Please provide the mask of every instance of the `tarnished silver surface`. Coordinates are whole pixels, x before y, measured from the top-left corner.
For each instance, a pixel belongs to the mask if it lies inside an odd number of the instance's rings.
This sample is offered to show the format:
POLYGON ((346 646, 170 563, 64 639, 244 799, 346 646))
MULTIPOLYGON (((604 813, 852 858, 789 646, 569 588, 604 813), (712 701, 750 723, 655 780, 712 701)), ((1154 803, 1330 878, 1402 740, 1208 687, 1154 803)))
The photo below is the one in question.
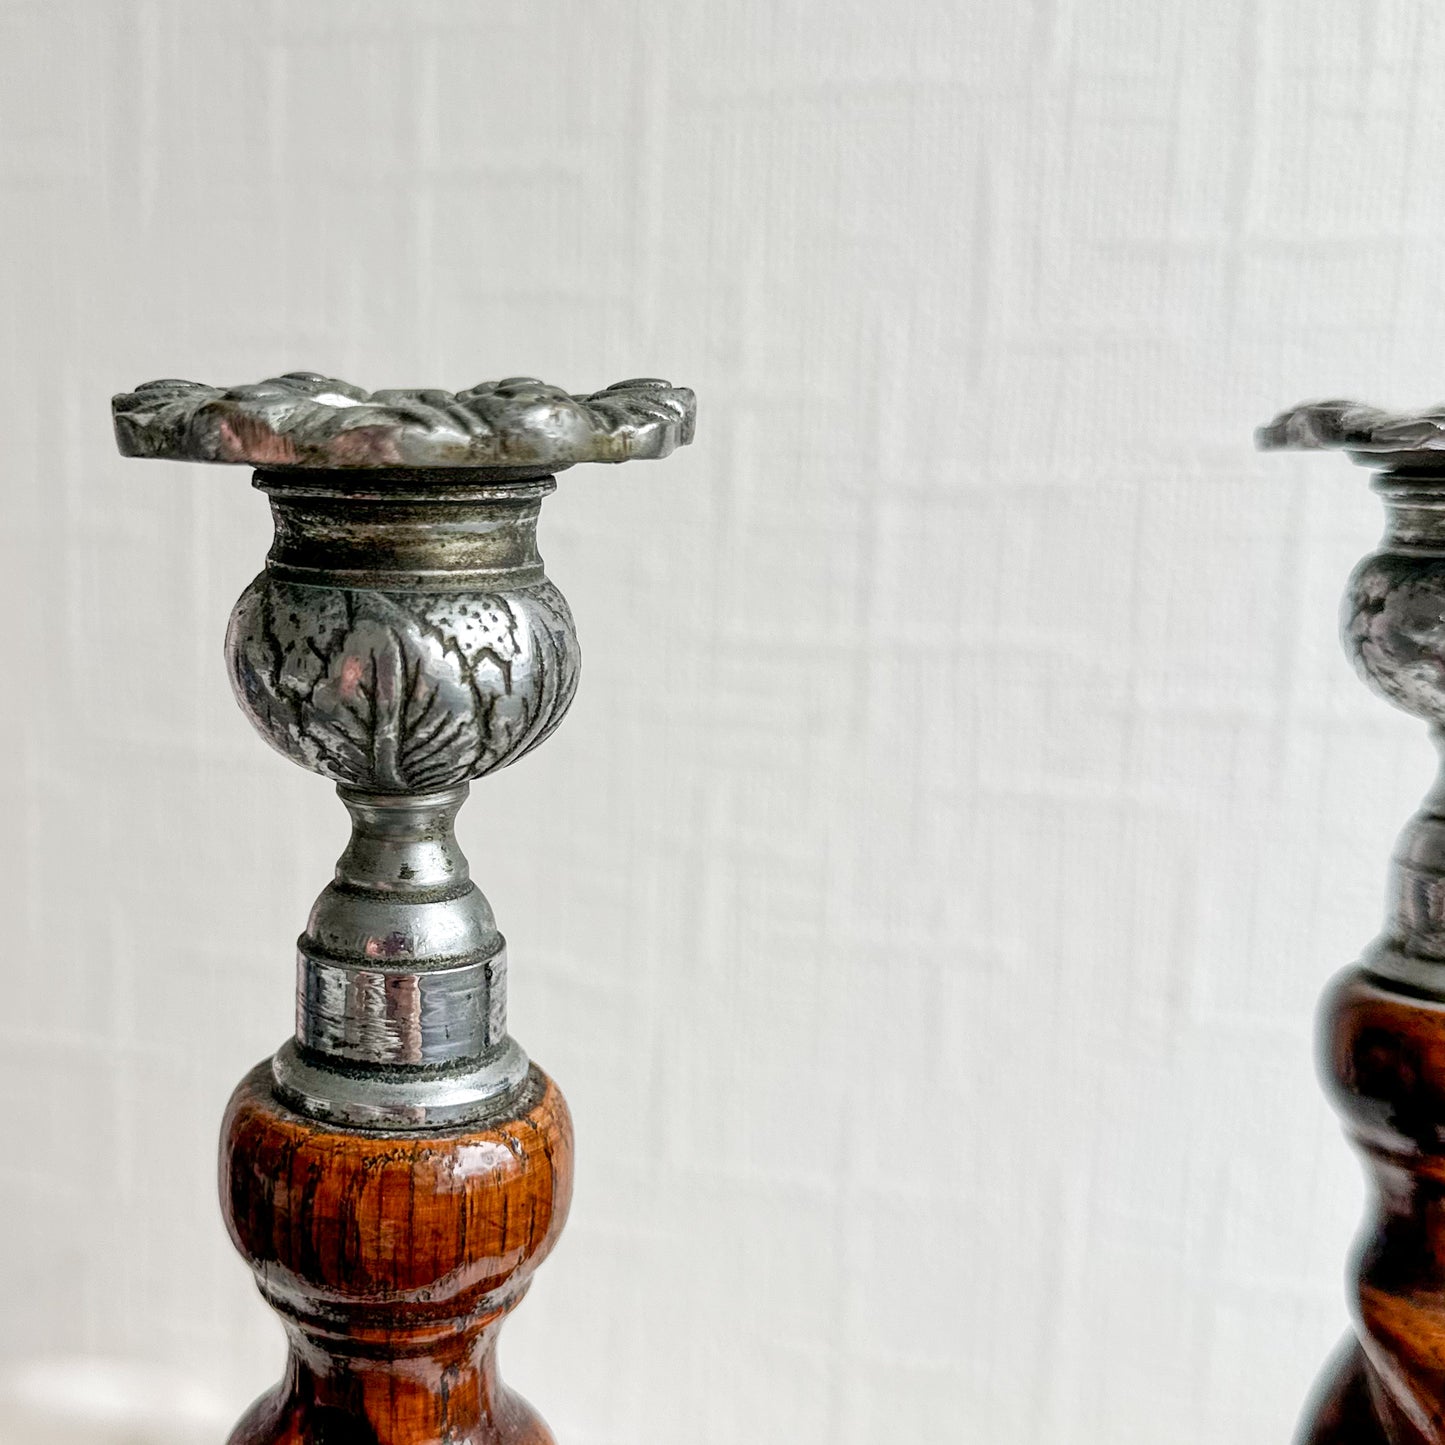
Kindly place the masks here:
POLYGON ((1395 469, 1415 466, 1439 468, 1445 463, 1445 405, 1395 413, 1346 400, 1326 400, 1301 404, 1288 409, 1256 431, 1256 444, 1263 450, 1292 449, 1343 449, 1365 465, 1395 469))
POLYGON ((577 396, 528 376, 484 383, 454 394, 435 389, 392 389, 370 393, 349 383, 313 373, 299 372, 227 389, 172 378, 150 382, 114 399, 113 412, 118 445, 123 455, 273 467, 538 467, 551 472, 578 463, 660 458, 692 439, 693 393, 657 379, 626 380, 597 393, 577 396))
POLYGON ((577 686, 580 656, 569 610, 560 592, 547 580, 484 593, 401 591, 308 585, 276 580, 268 571, 246 590, 231 617, 226 652, 237 701, 264 738, 292 760, 337 782, 379 791, 426 791, 458 785, 515 760, 546 737, 564 716, 577 686))
POLYGON ((505 951, 501 948, 489 958, 448 968, 367 967, 334 962, 321 955, 302 953, 298 987, 297 1037, 314 1052, 342 1059, 393 1064, 449 1063, 479 1056, 502 1040, 505 1030, 505 951))
POLYGON ((528 1060, 509 1036, 497 1050, 466 1067, 435 1071, 349 1072, 302 1054, 294 1040, 283 1045, 272 1060, 272 1073, 279 1094, 296 1110, 328 1122, 349 1127, 396 1132, 419 1128, 438 1128, 475 1122, 506 1103, 527 1078, 528 1060))
POLYGON ((1428 722, 1442 757, 1442 774, 1417 815, 1406 825, 1393 855, 1385 931, 1366 949, 1362 962, 1375 974, 1445 1000, 1445 410, 1395 415, 1349 402, 1312 403, 1286 411, 1255 435, 1260 448, 1339 448, 1380 472, 1372 484, 1386 504, 1386 529, 1379 548, 1360 561, 1348 583, 1341 616, 1342 640, 1358 672, 1376 692, 1405 711, 1428 722))
POLYGON ((353 819, 353 836, 331 883, 318 898, 298 946, 297 1041, 309 1051, 356 1063, 427 1066, 479 1058, 504 1041, 506 1002, 505 947, 487 900, 470 880, 467 862, 454 837, 453 820, 468 791, 464 786, 432 794, 389 796, 340 791, 353 819))
POLYGON ((662 456, 693 437, 693 393, 658 382, 637 380, 580 398, 526 378, 462 392, 362 392, 344 383, 299 373, 230 392, 186 382, 156 382, 114 399, 116 438, 126 455, 258 464, 255 482, 270 498, 276 533, 265 569, 238 600, 227 632, 226 658, 238 703, 265 739, 298 764, 335 781, 352 818, 353 836, 298 942, 297 1033, 271 1062, 277 1090, 293 1107, 338 1125, 391 1130, 440 1127, 476 1120, 508 1099, 527 1077, 528 1060, 506 1029, 506 948, 487 901, 472 882, 452 827, 470 781, 522 757, 561 722, 577 686, 580 656, 569 606, 547 576, 535 540, 540 501, 556 486, 550 471, 579 462, 662 456))

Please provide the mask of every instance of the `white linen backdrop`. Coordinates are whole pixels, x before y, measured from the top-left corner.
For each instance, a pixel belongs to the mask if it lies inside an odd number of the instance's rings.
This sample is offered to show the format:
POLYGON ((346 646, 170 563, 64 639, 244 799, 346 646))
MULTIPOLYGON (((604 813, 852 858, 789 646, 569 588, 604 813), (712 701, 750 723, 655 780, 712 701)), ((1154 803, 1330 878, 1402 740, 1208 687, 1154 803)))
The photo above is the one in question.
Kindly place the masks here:
POLYGON ((1424 730, 1367 695, 1336 648, 1335 607, 1348 569, 1379 532, 1378 504, 1341 459, 1255 457, 1251 428, 1297 398, 1342 394, 1404 406, 1441 397, 1445 9, 1422 0, 907 0, 585 0, 538 5, 378 0, 0 0, 0 496, 3 500, 0 912, 8 945, 0 1045, 0 1438, 213 1442, 281 1368, 281 1333, 224 1236, 214 1199, 215 1134, 232 1084, 289 1032, 293 941, 346 836, 332 791, 263 747, 231 703, 219 653, 228 607, 262 561, 270 524, 244 472, 120 460, 109 437, 108 395, 157 375, 232 383, 305 367, 376 387, 538 374, 580 390, 654 373, 697 388, 698 444, 664 464, 575 470, 543 512, 544 552, 578 615, 586 662, 574 714, 541 752, 474 789, 460 832, 511 945, 513 1031, 566 1088, 579 1128, 577 1199, 568 1234, 505 1333, 503 1368, 569 1445, 1275 1444, 1346 1321, 1342 1273, 1363 1190, 1311 1071, 1313 1001, 1378 926, 1388 848, 1433 770, 1424 730))

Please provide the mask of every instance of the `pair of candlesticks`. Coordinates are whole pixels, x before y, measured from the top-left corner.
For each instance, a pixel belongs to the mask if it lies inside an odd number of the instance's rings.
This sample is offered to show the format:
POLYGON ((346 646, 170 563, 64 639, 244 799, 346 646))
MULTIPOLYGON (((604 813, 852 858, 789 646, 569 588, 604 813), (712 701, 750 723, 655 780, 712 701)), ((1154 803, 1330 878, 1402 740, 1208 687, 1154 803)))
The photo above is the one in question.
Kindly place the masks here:
MULTIPOLYGON (((263 571, 235 605, 225 651, 237 701, 268 743, 334 783, 352 818, 352 836, 299 941, 296 1036, 240 1083, 223 1124, 221 1198, 228 1229, 290 1337, 286 1377, 236 1426, 230 1445, 551 1445, 551 1432, 496 1375, 497 1331, 561 1232, 571 1193, 572 1134, 564 1098, 507 1032, 505 943, 452 832, 470 782, 525 755, 560 723, 577 686, 580 653, 570 612, 536 551, 537 514, 559 471, 578 463, 664 457, 693 438, 694 395, 660 380, 633 380, 584 397, 523 377, 460 391, 365 391, 316 374, 296 373, 232 390, 161 380, 113 400, 119 449, 130 456, 250 465, 271 502, 276 534, 263 571)), ((1445 1445, 1445 779, 1406 830, 1395 860, 1395 904, 1384 935, 1325 995, 1322 1070, 1375 1182, 1374 1216, 1358 1252, 1355 1328, 1304 1418, 1304 1445, 1445 1445)), ((1397 417, 1342 402, 1288 411, 1258 434, 1262 447, 1340 447, 1377 469, 1390 527, 1350 582, 1345 640, 1368 681, 1445 736, 1445 411, 1397 417)))

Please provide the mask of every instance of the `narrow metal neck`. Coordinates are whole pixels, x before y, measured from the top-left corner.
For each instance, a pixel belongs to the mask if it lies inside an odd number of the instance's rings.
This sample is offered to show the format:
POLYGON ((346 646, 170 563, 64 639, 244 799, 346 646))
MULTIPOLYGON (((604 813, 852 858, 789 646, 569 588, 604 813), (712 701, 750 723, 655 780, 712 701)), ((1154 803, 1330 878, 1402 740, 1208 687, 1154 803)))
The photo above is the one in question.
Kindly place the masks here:
POLYGON ((467 784, 426 794, 401 795, 369 793, 342 786, 337 790, 353 821, 352 836, 335 869, 335 883, 349 890, 390 895, 415 902, 440 891, 457 898, 471 893, 485 909, 487 904, 470 880, 469 865, 454 835, 455 817, 470 792, 467 784))
POLYGON ((424 794, 392 795, 337 789, 352 817, 353 834, 299 941, 296 1041, 279 1052, 274 1067, 279 1088, 296 1107, 336 1122, 390 1127, 447 1123, 478 1115, 521 1082, 527 1059, 506 1033, 506 949, 487 900, 470 880, 468 866, 454 835, 454 819, 469 790, 463 786, 424 794))
POLYGON ((1386 529, 1382 544, 1383 549, 1428 552, 1445 551, 1445 471, 1417 469, 1413 471, 1395 471, 1383 473, 1374 479, 1373 488, 1384 499, 1386 511, 1386 529))
POLYGON ((1441 756, 1441 769, 1433 787, 1399 837, 1392 859, 1386 927, 1381 936, 1367 949, 1363 962, 1375 974, 1424 993, 1445 997, 1445 730, 1437 726, 1430 731, 1441 756))
POLYGON ((275 531, 266 570, 279 580, 329 586, 448 592, 530 586, 544 579, 543 563, 537 549, 536 532, 542 498, 556 485, 551 477, 487 489, 435 484, 430 488, 398 484, 391 490, 350 493, 296 485, 291 479, 260 472, 255 483, 270 494, 275 531))

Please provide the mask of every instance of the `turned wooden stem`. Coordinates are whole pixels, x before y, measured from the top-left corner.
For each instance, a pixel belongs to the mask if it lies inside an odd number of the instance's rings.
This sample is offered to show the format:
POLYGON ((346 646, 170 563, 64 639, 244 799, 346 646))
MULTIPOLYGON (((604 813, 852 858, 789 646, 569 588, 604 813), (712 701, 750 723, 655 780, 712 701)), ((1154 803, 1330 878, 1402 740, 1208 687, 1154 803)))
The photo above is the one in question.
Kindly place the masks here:
POLYGON ((1436 1445, 1445 1440, 1445 1003, 1414 998, 1373 980, 1363 969, 1351 968, 1326 992, 1321 1011, 1322 1066, 1332 1098, 1367 1166, 1373 1187, 1371 1208, 1355 1258, 1352 1305, 1359 1333, 1328 1370, 1321 1397, 1300 1438, 1307 1445, 1436 1445))
POLYGON ((441 1441, 463 1445, 555 1445, 554 1437, 527 1403, 498 1383, 495 1364, 496 1325, 457 1336, 457 1345, 467 1347, 467 1358, 454 1359, 447 1353, 434 1354, 410 1374, 374 1361, 346 1361, 295 1345, 283 1385, 256 1405, 230 1438, 230 1445, 312 1445, 354 1440, 441 1441))
POLYGON ((292 1442, 383 1442, 394 1445, 540 1445, 553 1438, 529 1406, 499 1383, 495 1361, 498 1329, 561 1233, 572 1191, 572 1133, 566 1105, 556 1086, 534 1066, 514 1108, 484 1126, 409 1136, 321 1128, 276 1099, 269 1064, 249 1074, 231 1101, 223 1131, 221 1202, 232 1238, 255 1272, 262 1292, 285 1320, 291 1354, 284 1382, 255 1406, 231 1437, 231 1445, 288 1445, 292 1442))

